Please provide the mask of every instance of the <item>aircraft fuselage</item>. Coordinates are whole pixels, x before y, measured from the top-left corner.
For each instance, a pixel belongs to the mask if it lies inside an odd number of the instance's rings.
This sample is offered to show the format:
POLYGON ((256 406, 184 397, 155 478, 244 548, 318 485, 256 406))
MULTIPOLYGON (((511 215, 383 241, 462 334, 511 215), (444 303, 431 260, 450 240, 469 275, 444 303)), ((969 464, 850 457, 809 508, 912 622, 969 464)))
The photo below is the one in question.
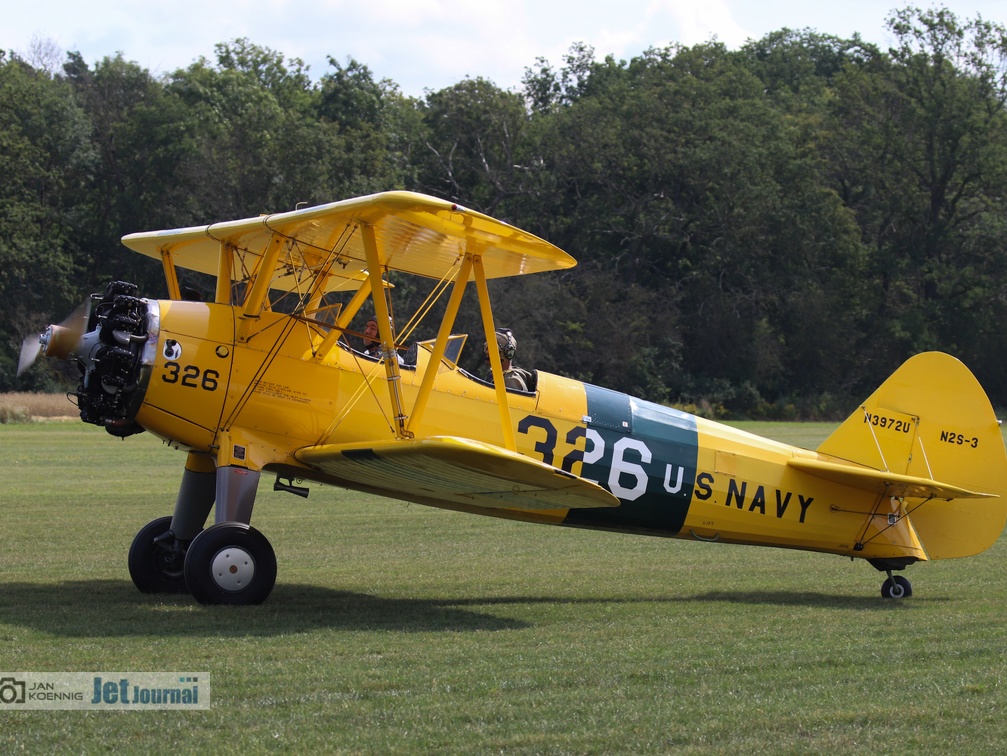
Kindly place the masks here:
MULTIPOLYGON (((898 502, 878 502, 876 496, 805 475, 786 464, 796 454, 815 454, 610 390, 540 371, 536 393, 507 392, 517 452, 597 483, 621 500, 616 508, 533 511, 469 507, 415 498, 422 503, 521 520, 697 540, 773 545, 870 558, 925 557, 905 525, 874 529, 871 522, 898 510, 898 502), (865 548, 855 549, 869 529, 875 536, 865 548)), ((211 457, 216 464, 279 472, 309 480, 337 483, 293 458, 296 449, 314 445, 393 441, 395 425, 382 365, 340 345, 318 360, 316 348, 323 335, 306 323, 282 314, 264 312, 240 339, 240 309, 218 304, 159 301, 160 327, 146 394, 135 421, 171 445, 211 457)), ((498 445, 503 443, 494 388, 443 362, 421 427, 424 435, 462 435, 498 445)), ((400 369, 403 406, 412 407, 430 352, 419 349, 418 364, 400 369)))

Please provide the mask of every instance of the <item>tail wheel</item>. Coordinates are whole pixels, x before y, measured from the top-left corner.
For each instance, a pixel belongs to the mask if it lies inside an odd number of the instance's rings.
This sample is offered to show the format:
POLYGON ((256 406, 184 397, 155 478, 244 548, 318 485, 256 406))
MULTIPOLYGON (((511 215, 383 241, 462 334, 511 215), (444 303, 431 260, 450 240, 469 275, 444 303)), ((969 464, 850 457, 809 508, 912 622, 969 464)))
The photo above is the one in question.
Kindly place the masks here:
POLYGON ((144 593, 186 593, 188 590, 184 576, 185 544, 176 540, 170 530, 172 516, 164 516, 150 522, 138 532, 130 548, 128 556, 128 565, 131 578, 138 589, 144 593))
POLYGON ((265 600, 274 586, 277 570, 275 554, 269 542, 259 531, 243 523, 227 522, 214 525, 201 532, 191 543, 185 557, 184 578, 192 595, 201 603, 241 605, 258 604, 265 600))
POLYGON ((900 599, 912 596, 912 586, 910 581, 902 575, 890 575, 883 583, 881 589, 881 594, 883 598, 890 599, 900 599))

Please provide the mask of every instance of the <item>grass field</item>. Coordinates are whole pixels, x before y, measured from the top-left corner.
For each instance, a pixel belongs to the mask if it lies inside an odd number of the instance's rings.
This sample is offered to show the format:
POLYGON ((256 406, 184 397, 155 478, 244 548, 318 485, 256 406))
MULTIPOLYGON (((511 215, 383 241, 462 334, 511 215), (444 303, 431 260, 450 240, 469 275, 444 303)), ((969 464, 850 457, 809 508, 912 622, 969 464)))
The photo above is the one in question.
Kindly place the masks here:
MULTIPOLYGON (((199 712, 1 712, 0 749, 4 752, 194 752, 489 753, 789 753, 830 752, 1001 753, 1007 750, 1007 588, 1004 540, 977 558, 918 565, 907 571, 917 595, 900 603, 880 599, 881 575, 864 563, 805 553, 666 540, 527 525, 434 510, 315 486, 307 500, 273 492, 264 475, 253 523, 272 540, 280 564, 277 587, 259 607, 202 607, 190 599, 141 596, 128 577, 125 554, 136 531, 151 518, 170 513, 185 456, 144 435, 120 441, 79 422, 0 425, 0 641, 0 671, 208 671, 212 678, 212 710, 199 712)), ((746 424, 750 430, 815 447, 831 426, 746 424)))

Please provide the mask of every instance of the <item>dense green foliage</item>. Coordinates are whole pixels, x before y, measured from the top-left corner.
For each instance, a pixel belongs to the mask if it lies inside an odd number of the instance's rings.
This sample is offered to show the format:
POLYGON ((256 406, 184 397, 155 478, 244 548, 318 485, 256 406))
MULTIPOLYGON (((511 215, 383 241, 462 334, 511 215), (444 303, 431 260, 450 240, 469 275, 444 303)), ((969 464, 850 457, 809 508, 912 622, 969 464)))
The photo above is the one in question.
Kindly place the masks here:
MULTIPOLYGON (((861 399, 906 357, 928 348, 950 351, 972 367, 998 406, 1007 405, 1007 344, 999 325, 1007 320, 1007 29, 987 21, 959 19, 947 11, 906 8, 889 16, 890 50, 808 31, 782 30, 732 51, 717 43, 652 49, 629 61, 597 60, 589 46, 573 46, 559 68, 541 59, 528 69, 520 91, 506 91, 483 79, 467 79, 416 100, 351 58, 312 81, 304 64, 242 39, 218 45, 215 64, 204 59, 160 78, 117 56, 90 65, 72 52, 58 73, 8 54, 0 57, 0 224, 0 389, 32 389, 46 381, 42 370, 15 379, 17 347, 26 336, 114 278, 136 281, 147 296, 164 294, 159 266, 124 249, 117 240, 125 233, 243 217, 388 189, 411 189, 446 197, 527 228, 572 253, 581 264, 568 274, 501 281, 493 290, 498 318, 520 336, 519 362, 647 397, 742 416, 830 416, 861 399)), ((396 291, 398 312, 410 311, 418 292, 407 285, 396 291)))

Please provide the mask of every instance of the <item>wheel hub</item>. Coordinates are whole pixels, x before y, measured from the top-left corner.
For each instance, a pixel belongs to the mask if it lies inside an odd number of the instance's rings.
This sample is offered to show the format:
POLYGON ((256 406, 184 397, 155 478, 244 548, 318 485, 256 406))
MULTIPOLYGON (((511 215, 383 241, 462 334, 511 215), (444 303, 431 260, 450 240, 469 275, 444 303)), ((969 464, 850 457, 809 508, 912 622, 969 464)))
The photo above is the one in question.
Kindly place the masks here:
POLYGON ((174 539, 170 531, 154 539, 155 554, 153 561, 156 570, 165 577, 172 580, 183 580, 183 575, 185 548, 183 544, 174 539))
POLYGON ((223 590, 234 592, 247 588, 251 583, 255 574, 255 562, 250 553, 238 547, 230 547, 221 550, 214 557, 211 563, 211 575, 217 586, 223 590))

